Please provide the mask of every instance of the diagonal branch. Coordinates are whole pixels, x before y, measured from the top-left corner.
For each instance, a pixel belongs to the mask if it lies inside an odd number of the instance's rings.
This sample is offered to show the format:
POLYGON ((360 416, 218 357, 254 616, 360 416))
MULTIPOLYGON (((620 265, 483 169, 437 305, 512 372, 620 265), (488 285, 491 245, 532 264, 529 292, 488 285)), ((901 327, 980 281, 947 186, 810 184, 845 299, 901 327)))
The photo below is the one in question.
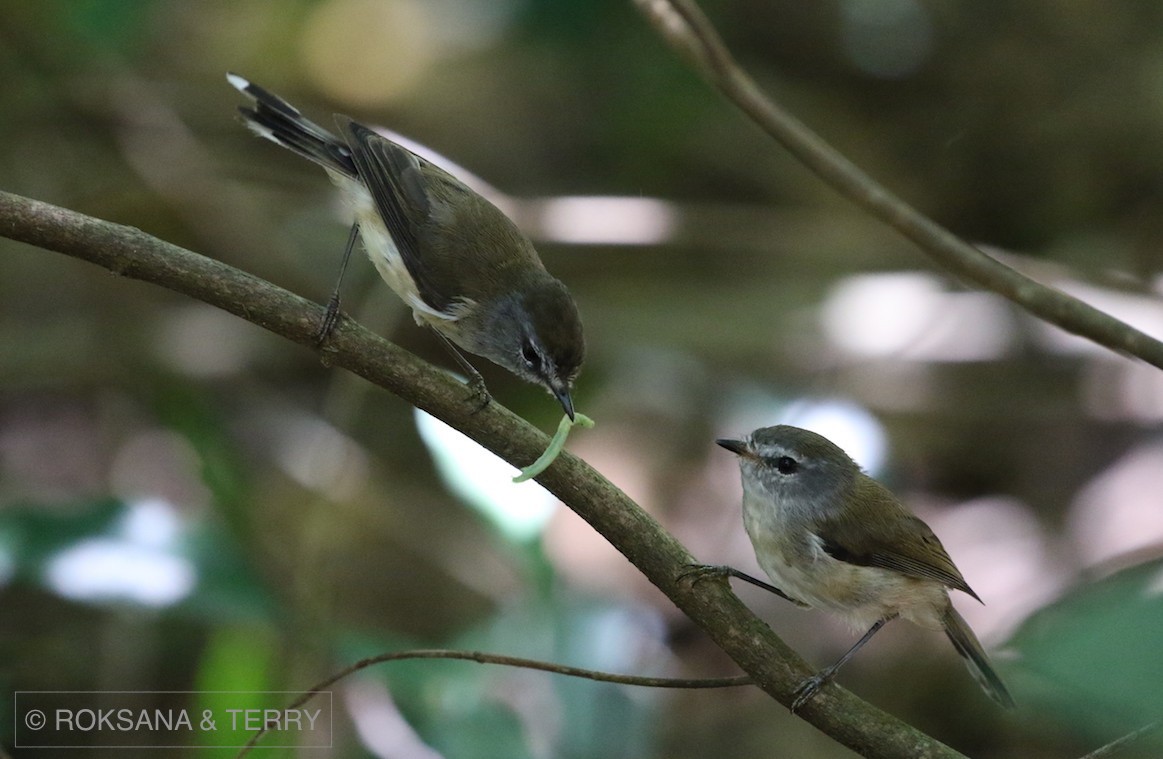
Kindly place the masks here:
MULTIPOLYGON (((599 532, 722 648, 757 685, 783 704, 790 705, 796 688, 810 673, 803 661, 737 598, 724 583, 701 583, 695 588, 676 579, 695 558, 641 508, 587 464, 566 451, 536 479, 599 532)), ((124 276, 150 282, 214 305, 299 344, 311 346, 324 309, 254 276, 157 239, 137 230, 0 191, 0 235, 85 260, 124 276)), ((476 414, 463 386, 444 373, 344 317, 328 341, 327 360, 373 382, 458 429, 478 443, 518 467, 533 461, 549 442, 547 436, 495 402, 476 414)), ((829 686, 797 713, 842 744, 867 757, 960 757, 958 753, 837 686, 829 686)))
POLYGON ((1163 343, 1062 291, 1041 284, 984 253, 925 216, 871 178, 763 92, 735 60, 694 0, 633 0, 637 7, 670 45, 693 62, 700 72, 749 118, 834 189, 875 218, 896 229, 940 265, 963 280, 999 294, 1040 319, 1122 354, 1134 356, 1163 369, 1163 343))

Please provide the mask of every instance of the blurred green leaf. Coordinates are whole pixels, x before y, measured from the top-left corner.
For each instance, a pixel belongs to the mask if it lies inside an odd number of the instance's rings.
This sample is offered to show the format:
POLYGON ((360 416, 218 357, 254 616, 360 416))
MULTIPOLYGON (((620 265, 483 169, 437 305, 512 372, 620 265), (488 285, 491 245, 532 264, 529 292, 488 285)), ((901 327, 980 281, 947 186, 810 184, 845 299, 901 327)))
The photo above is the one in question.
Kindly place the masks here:
POLYGON ((222 400, 214 393, 174 378, 169 378, 163 383, 158 383, 153 396, 155 413, 162 422, 183 436, 194 448, 202 464, 201 479, 211 491, 218 506, 239 536, 248 536, 249 530, 245 512, 248 494, 248 478, 243 460, 227 431, 222 400))
MULTIPOLYGON (((86 541, 108 539, 110 551, 115 549, 133 505, 117 499, 109 498, 64 506, 27 504, 0 509, 0 548, 7 556, 14 579, 55 591, 46 579, 45 570, 58 555, 86 541)), ((259 582, 230 533, 213 523, 183 526, 186 532, 172 549, 158 548, 161 552, 175 555, 191 562, 197 579, 192 591, 177 607, 209 622, 268 619, 275 613, 274 599, 268 590, 259 582)))
POLYGON ((222 623, 238 621, 271 620, 277 612, 277 602, 270 589, 255 575, 247 558, 231 534, 221 526, 212 523, 203 525, 193 531, 183 546, 183 553, 193 561, 198 571, 199 583, 194 593, 183 602, 183 608, 210 622, 222 623))
MULTIPOLYGON (((196 714, 202 714, 205 710, 217 715, 227 714, 227 709, 245 710, 250 709, 281 708, 294 697, 263 695, 271 686, 271 674, 277 639, 265 628, 253 626, 227 626, 213 631, 203 653, 197 676, 195 688, 199 692, 193 705, 196 714)), ((230 742, 222 737, 232 729, 223 723, 213 734, 198 733, 198 737, 207 745, 223 745, 230 742)), ((235 743, 244 744, 251 736, 245 731, 237 731, 235 743)))
POLYGON ((15 578, 37 581, 42 568, 51 557, 67 547, 86 538, 108 536, 124 514, 125 506, 120 500, 111 498, 48 507, 34 504, 13 505, 0 510, 0 548, 10 555, 15 578))
POLYGON ((152 4, 141 0, 72 0, 58 4, 64 25, 95 49, 100 49, 110 52, 135 52, 144 36, 143 30, 153 9, 152 4))
POLYGON ((1042 702, 1036 706, 1040 712, 1061 719, 1062 726, 1106 741, 1159 719, 1163 711, 1163 652, 1159 631, 1163 630, 1163 560, 1156 560, 1127 569, 1078 590, 1032 616, 1013 638, 1010 645, 1021 653, 1020 673, 1027 682, 1020 690, 1029 692, 1028 700, 1042 702))

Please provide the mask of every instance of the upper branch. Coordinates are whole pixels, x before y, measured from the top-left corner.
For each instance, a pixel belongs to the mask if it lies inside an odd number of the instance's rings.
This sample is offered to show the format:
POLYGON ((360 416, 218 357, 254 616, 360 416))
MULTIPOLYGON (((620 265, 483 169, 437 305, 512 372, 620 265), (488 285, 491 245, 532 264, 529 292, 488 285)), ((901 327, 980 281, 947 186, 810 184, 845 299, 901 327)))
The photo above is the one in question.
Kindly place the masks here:
POLYGON ((1041 284, 989 256, 925 216, 871 178, 763 92, 735 60, 694 0, 633 0, 668 43, 691 60, 723 94, 788 151, 846 198, 910 239, 939 264, 957 276, 999 294, 1039 318, 1117 352, 1139 358, 1163 369, 1163 343, 1119 320, 1059 290, 1041 284))

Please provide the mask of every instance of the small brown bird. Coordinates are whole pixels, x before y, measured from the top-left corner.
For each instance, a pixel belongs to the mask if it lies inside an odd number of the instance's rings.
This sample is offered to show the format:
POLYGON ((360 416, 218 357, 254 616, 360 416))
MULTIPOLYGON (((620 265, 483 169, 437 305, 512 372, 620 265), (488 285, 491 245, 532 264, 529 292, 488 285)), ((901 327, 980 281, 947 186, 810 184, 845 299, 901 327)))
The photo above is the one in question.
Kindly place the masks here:
POLYGON ((924 522, 907 511, 888 489, 865 474, 841 448, 814 432, 783 425, 758 429, 744 440, 719 439, 716 444, 738 455, 742 477, 744 524, 761 566, 774 586, 727 566, 697 565, 683 574, 698 579, 710 576, 734 576, 776 593, 800 605, 828 609, 868 632, 839 660, 799 686, 792 707, 793 712, 807 702, 886 623, 900 616, 928 629, 943 630, 986 693, 1004 707, 1013 708, 1014 701, 993 668, 975 635, 950 602, 948 590, 957 589, 980 601, 951 560, 938 538, 924 522))
MULTIPOLYGON (((571 420, 574 416, 571 391, 584 359, 584 340, 577 308, 566 286, 547 272, 531 242, 499 209, 448 173, 361 124, 344 117, 336 117, 343 139, 310 121, 278 96, 236 74, 227 74, 228 82, 252 101, 252 106, 239 109, 250 130, 322 166, 341 191, 356 221, 348 251, 357 231, 371 260, 387 284, 412 309, 416 324, 430 327, 449 344, 491 360, 526 381, 542 385, 556 397, 571 420)), ((487 403, 488 396, 478 372, 452 349, 487 403)), ((325 335, 339 305, 335 297, 323 331, 325 335)))

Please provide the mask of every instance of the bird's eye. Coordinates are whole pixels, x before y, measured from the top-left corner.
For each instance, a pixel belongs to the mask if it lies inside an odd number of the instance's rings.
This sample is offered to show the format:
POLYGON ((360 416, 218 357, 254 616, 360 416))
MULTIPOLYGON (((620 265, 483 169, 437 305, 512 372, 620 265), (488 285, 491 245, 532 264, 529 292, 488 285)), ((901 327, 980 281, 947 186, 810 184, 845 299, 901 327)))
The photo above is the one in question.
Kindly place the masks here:
POLYGON ((793 474, 798 470, 799 466, 798 462, 794 459, 788 456, 783 456, 776 459, 775 464, 776 469, 782 474, 787 475, 793 474))
POLYGON ((527 341, 522 344, 521 354, 524 361, 529 367, 535 369, 540 366, 540 356, 535 347, 531 342, 527 341))

